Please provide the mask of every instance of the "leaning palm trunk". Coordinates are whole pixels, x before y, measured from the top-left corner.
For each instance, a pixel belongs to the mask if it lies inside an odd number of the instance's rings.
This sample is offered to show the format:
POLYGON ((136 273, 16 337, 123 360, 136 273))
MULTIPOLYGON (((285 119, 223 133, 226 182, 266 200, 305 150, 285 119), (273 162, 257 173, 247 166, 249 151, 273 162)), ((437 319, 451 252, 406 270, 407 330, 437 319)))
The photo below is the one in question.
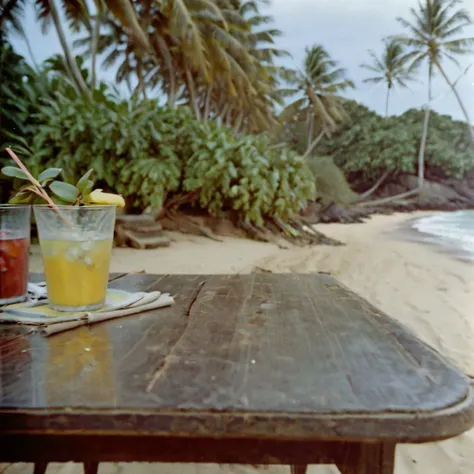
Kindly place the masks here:
POLYGON ((243 113, 241 112, 240 111, 235 122, 234 126, 234 130, 236 134, 239 134, 243 123, 243 113))
POLYGON ((457 100, 465 118, 469 129, 469 134, 472 144, 474 144, 474 133, 473 124, 471 123, 469 115, 459 94, 454 83, 451 82, 448 77, 441 65, 437 61, 436 64, 437 68, 453 92, 457 100))
POLYGON ((222 109, 222 110, 218 118, 218 121, 220 125, 224 124, 225 119, 230 108, 230 104, 228 103, 226 103, 222 109))
MULTIPOLYGON (((384 172, 374 184, 371 188, 359 195, 361 200, 365 199, 373 194, 385 181, 392 172, 388 170, 384 172)), ((385 119, 389 118, 388 117, 389 107, 389 103, 391 87, 388 85, 387 89, 385 109, 385 119)))
POLYGON ((201 115, 196 93, 194 81, 191 73, 190 71, 187 67, 185 71, 187 85, 190 98, 191 105, 194 111, 195 115, 198 120, 201 118, 201 115))
POLYGON ((70 82, 75 91, 77 95, 80 95, 81 91, 79 89, 77 84, 75 80, 71 69, 64 55, 60 55, 62 63, 65 69, 67 77, 70 79, 70 82))
POLYGON ((22 28, 21 33, 21 35, 22 37, 25 42, 28 52, 29 55, 35 70, 38 71, 38 65, 37 63, 31 47, 31 44, 24 30, 22 28))
POLYGON ((304 155, 303 154, 303 158, 307 158, 311 153, 323 137, 325 133, 324 129, 308 147, 304 155))
POLYGON ((360 198, 361 200, 365 199, 370 196, 383 184, 390 174, 392 170, 388 170, 383 173, 370 189, 360 194, 360 198))
POLYGON ((70 68, 72 75, 80 90, 86 95, 90 97, 91 93, 86 84, 76 61, 70 49, 66 39, 64 31, 61 24, 58 11, 57 6, 54 0, 49 1, 50 6, 51 14, 58 36, 60 42, 66 57, 67 62, 70 68))
POLYGON ((208 88, 206 95, 205 105, 204 110, 204 120, 208 120, 209 119, 211 103, 213 88, 213 84, 211 84, 208 88))
POLYGON ((307 151, 310 149, 313 141, 314 118, 314 114, 310 112, 308 116, 308 120, 307 143, 307 151))
POLYGON ((144 99, 148 99, 146 91, 146 86, 143 74, 142 66, 139 60, 137 66, 136 70, 138 81, 138 85, 136 89, 136 94, 142 93, 144 99))
POLYGON ((428 103, 426 104, 425 111, 423 126, 422 135, 418 157, 418 188, 420 192, 424 185, 424 159, 426 147, 428 133, 428 129, 431 109, 432 95, 432 85, 433 69, 433 65, 434 64, 430 63, 429 68, 428 91, 428 103))
POLYGON ((91 88, 95 90, 96 84, 96 68, 98 48, 98 39, 100 32, 100 17, 98 12, 95 19, 94 27, 92 35, 91 44, 91 88))
POLYGON ((359 207, 373 207, 381 205, 385 205, 396 200, 401 199, 407 198, 419 193, 420 189, 418 188, 396 195, 378 199, 371 201, 365 201, 355 204, 359 207))

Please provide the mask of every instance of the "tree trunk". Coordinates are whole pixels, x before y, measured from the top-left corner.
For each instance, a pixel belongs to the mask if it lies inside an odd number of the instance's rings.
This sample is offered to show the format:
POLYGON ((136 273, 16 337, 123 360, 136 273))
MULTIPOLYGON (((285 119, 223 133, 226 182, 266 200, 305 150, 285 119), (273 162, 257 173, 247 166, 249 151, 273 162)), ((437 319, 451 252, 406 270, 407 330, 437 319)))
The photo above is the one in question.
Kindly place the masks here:
POLYGON ((309 113, 308 120, 307 140, 307 144, 306 153, 310 149, 313 141, 314 121, 314 115, 313 113, 309 113))
POLYGON ((212 83, 208 88, 207 92, 206 97, 204 112, 204 120, 208 120, 209 118, 211 101, 212 97, 213 85, 212 83))
MULTIPOLYGON (((386 170, 378 179, 371 188, 361 194, 359 198, 364 199, 370 196, 385 182, 386 178, 390 175, 391 171, 386 170)), ((387 86, 387 90, 385 108, 385 118, 388 118, 389 108, 389 103, 391 88, 390 86, 387 86)))
POLYGON ((61 24, 58 11, 55 0, 49 0, 50 9, 52 18, 55 26, 58 37, 64 52, 65 56, 70 68, 74 78, 80 90, 89 97, 91 96, 90 90, 88 88, 85 82, 78 65, 75 59, 67 42, 64 31, 61 24))
POLYGON ((145 99, 149 98, 147 97, 145 83, 143 75, 142 66, 140 62, 137 62, 137 73, 138 83, 137 92, 142 92, 143 94, 144 99, 145 99))
POLYGON ((27 47, 28 53, 32 62, 33 66, 36 71, 38 71, 38 66, 31 47, 31 44, 24 30, 22 28, 21 35, 22 37, 25 42, 27 47))
POLYGON ((360 207, 376 206, 379 205, 386 204, 394 200, 409 197, 418 193, 421 190, 418 188, 413 190, 412 190, 396 195, 378 199, 371 201, 366 201, 357 203, 357 206, 360 207))
POLYGON ((93 28, 91 44, 91 87, 93 91, 96 87, 96 66, 97 58, 98 42, 98 38, 100 34, 100 14, 98 11, 95 18, 94 28, 93 28))
POLYGON ((176 105, 177 92, 176 91, 176 82, 174 76, 174 70, 170 70, 169 72, 170 80, 170 84, 168 96, 167 106, 171 109, 175 109, 176 105))
POLYGON ((77 83, 74 79, 74 76, 70 67, 65 57, 63 57, 65 56, 60 54, 61 59, 65 69, 67 75, 70 80, 70 82, 75 91, 79 96, 81 93, 80 89, 78 87, 77 83))
POLYGON ((390 170, 386 170, 379 178, 371 188, 364 192, 360 194, 360 198, 361 200, 366 198, 372 195, 385 181, 390 174, 391 172, 390 170))
POLYGON ((243 113, 241 112, 239 112, 236 121, 234 125, 234 130, 236 134, 239 134, 242 124, 243 120, 243 113))
POLYGON ((303 156, 303 158, 307 158, 313 150, 323 137, 325 132, 323 130, 310 145, 303 156))
POLYGON ((227 112, 224 123, 225 123, 225 126, 230 127, 232 122, 232 119, 233 111, 232 107, 230 107, 227 112))
POLYGON ((434 64, 430 63, 429 68, 428 93, 428 102, 425 109, 425 114, 424 118, 422 135, 419 152, 418 159, 418 189, 421 190, 424 185, 424 158, 426 147, 431 106, 432 98, 432 87, 433 65, 434 64))
POLYGON ((386 97, 385 112, 385 117, 388 117, 389 109, 389 102, 391 89, 388 85, 386 97))
POLYGON ((185 69, 186 79, 187 85, 190 96, 190 100, 197 119, 199 120, 201 117, 199 106, 197 100, 194 82, 192 75, 189 69, 187 68, 185 69))
POLYGON ((230 108, 230 107, 229 103, 226 103, 223 108, 219 117, 219 121, 221 125, 224 124, 224 121, 228 112, 230 108))
POLYGON ((419 189, 422 189, 424 185, 424 158, 426 147, 430 114, 430 105, 427 105, 425 109, 425 113, 422 132, 422 136, 420 146, 418 158, 418 185, 419 189))
POLYGON ((447 83, 453 92, 460 106, 467 123, 469 130, 469 135, 472 143, 474 144, 474 133, 473 124, 471 123, 469 115, 459 94, 455 86, 455 84, 450 81, 447 75, 441 65, 437 62, 435 62, 436 67, 440 72, 447 83))

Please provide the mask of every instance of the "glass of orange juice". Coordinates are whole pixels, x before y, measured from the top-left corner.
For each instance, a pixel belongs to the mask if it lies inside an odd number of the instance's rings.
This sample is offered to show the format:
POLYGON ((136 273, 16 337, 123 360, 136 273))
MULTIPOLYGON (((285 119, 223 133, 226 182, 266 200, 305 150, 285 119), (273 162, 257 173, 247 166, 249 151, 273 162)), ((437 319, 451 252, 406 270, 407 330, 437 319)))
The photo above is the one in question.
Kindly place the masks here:
POLYGON ((56 209, 48 205, 34 206, 34 214, 37 226, 50 308, 60 311, 90 311, 100 309, 105 303, 109 274, 116 210, 115 205, 71 206, 58 206, 56 209))

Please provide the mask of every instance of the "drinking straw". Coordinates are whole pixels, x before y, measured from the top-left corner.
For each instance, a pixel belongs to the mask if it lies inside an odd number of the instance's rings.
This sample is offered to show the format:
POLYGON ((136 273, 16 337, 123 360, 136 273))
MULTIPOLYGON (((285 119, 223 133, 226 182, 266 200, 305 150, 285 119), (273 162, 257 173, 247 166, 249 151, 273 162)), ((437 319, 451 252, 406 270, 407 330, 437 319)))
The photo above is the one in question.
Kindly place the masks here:
POLYGON ((36 190, 36 193, 46 201, 61 218, 66 224, 72 228, 73 224, 60 212, 59 208, 52 200, 48 195, 40 183, 34 177, 25 166, 18 157, 10 148, 6 148, 7 152, 19 167, 27 176, 30 181, 34 186, 36 190))

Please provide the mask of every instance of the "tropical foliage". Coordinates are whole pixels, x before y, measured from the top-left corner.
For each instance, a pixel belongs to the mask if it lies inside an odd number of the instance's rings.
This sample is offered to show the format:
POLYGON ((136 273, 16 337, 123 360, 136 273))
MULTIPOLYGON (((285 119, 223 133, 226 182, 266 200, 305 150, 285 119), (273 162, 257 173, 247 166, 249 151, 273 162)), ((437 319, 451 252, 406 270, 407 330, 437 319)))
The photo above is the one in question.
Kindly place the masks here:
POLYGON ((188 108, 182 107, 177 110, 159 108, 155 100, 136 98, 130 101, 116 101, 106 94, 96 91, 93 105, 83 97, 70 98, 63 96, 61 101, 49 101, 40 106, 36 118, 41 125, 31 144, 32 155, 27 159, 33 169, 48 167, 61 168, 66 179, 74 184, 90 168, 94 168, 96 179, 102 184, 123 194, 131 206, 141 209, 159 209, 166 200, 181 195, 190 195, 189 201, 215 215, 228 210, 234 210, 240 220, 262 225, 265 217, 279 217, 285 221, 303 209, 308 200, 315 197, 314 179, 305 161, 294 152, 284 149, 269 151, 268 140, 264 137, 245 136, 237 138, 226 128, 214 122, 203 123, 195 119, 188 108))
MULTIPOLYGON (((424 111, 410 110, 401 116, 383 117, 354 102, 350 101, 345 104, 346 111, 352 116, 352 122, 343 127, 332 137, 320 143, 314 153, 321 155, 330 155, 339 166, 345 171, 351 182, 361 182, 365 186, 376 181, 383 173, 388 172, 392 179, 403 173, 416 174, 420 135, 424 111)), ((432 112, 431 126, 433 134, 427 144, 425 165, 428 172, 444 178, 451 177, 459 178, 474 167, 474 155, 470 146, 469 133, 464 123, 454 120, 450 117, 432 112)))
MULTIPOLYGON (((130 209, 155 209, 182 201, 217 214, 231 210, 241 221, 261 225, 269 216, 290 221, 318 191, 320 201, 347 204, 360 198, 350 188, 346 179, 361 193, 375 190, 386 179, 396 179, 401 173, 418 173, 421 190, 425 172, 460 177, 474 166, 472 147, 468 140, 474 128, 431 112, 431 86, 434 75, 440 73, 454 93, 468 123, 470 118, 456 88, 456 82, 446 74, 445 60, 457 62, 460 56, 473 51, 474 41, 464 30, 473 23, 461 0, 422 0, 399 21, 402 31, 384 40, 381 55, 369 50, 370 60, 361 66, 367 71, 366 83, 386 85, 385 118, 344 97, 356 86, 345 69, 321 43, 307 47, 301 69, 283 68, 279 59, 289 55, 275 45, 280 33, 264 10, 267 0, 97 0, 33 0, 39 22, 44 31, 53 25, 64 53, 31 68, 5 41, 1 43, 0 144, 13 146, 35 172, 47 166, 60 167, 69 183, 75 183, 90 168, 95 168, 99 185, 123 193, 130 209), (403 88, 427 74, 428 104, 424 110, 411 110, 399 117, 389 116, 390 95, 397 86, 403 88), (100 69, 115 68, 115 83, 128 85, 129 95, 125 100, 113 86, 100 81, 100 69), (67 30, 73 33, 74 41, 69 42, 67 30)), ((11 0, 0 3, 0 34, 19 33, 27 41, 22 21, 28 1, 11 0)), ((9 164, 6 155, 0 154, 0 165, 9 164)))

